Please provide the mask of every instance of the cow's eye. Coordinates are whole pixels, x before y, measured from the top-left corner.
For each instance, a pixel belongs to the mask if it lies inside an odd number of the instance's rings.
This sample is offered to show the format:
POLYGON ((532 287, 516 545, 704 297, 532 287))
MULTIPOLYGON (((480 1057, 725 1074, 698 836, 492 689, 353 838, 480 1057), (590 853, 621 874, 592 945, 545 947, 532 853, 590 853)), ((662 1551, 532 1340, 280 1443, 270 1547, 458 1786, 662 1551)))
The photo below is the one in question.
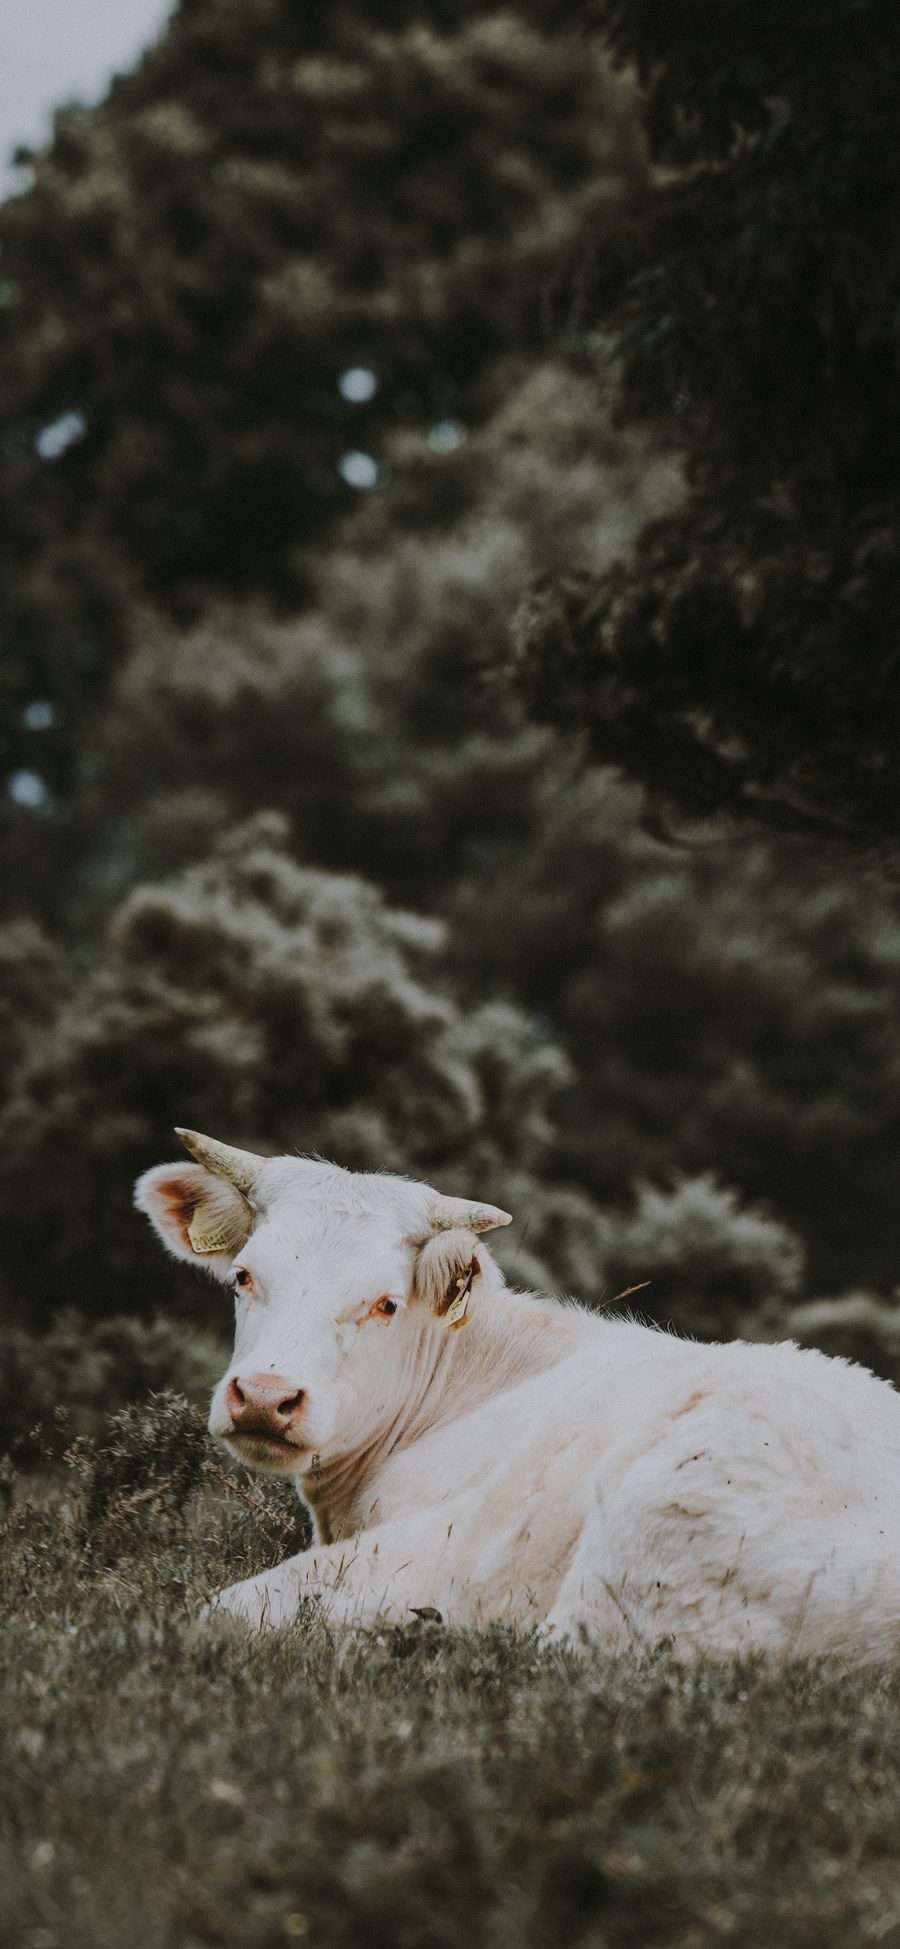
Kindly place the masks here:
POLYGON ((234 1274, 236 1287, 244 1290, 248 1290, 252 1288, 252 1275, 245 1267, 239 1267, 234 1274))
POLYGON ((398 1302, 389 1296, 385 1295, 377 1300, 370 1309, 369 1317, 388 1318, 394 1315, 398 1309, 398 1302))

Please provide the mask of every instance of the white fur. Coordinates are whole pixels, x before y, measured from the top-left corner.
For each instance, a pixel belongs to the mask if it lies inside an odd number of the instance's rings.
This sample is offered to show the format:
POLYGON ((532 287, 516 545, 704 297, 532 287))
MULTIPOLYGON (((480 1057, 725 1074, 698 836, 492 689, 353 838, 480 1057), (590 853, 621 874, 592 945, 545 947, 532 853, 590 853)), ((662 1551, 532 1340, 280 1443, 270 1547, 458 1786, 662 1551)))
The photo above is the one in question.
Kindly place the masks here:
MULTIPOLYGON (((456 1230, 420 1246, 433 1191, 397 1178, 353 1174, 306 1159, 267 1160, 253 1195, 253 1228, 237 1259, 209 1253, 198 1261, 230 1283, 236 1262, 253 1274, 253 1293, 238 1298, 234 1357, 213 1399, 209 1427, 226 1440, 234 1433, 224 1400, 231 1376, 276 1373, 306 1392, 301 1447, 269 1458, 269 1466, 292 1473, 316 1520, 318 1542, 307 1552, 219 1594, 216 1606, 261 1627, 290 1620, 303 1596, 316 1595, 335 1624, 407 1618, 414 1608, 432 1607, 456 1625, 502 1619, 570 1640, 585 1634, 607 1650, 672 1637, 677 1651, 894 1658, 900 1648, 900 1397, 864 1369, 791 1345, 701 1345, 507 1288, 482 1240, 456 1230), (474 1250, 480 1266, 465 1327, 454 1333, 440 1317, 443 1263, 447 1295, 474 1250), (382 1293, 398 1302, 390 1320, 368 1317, 382 1293)), ((185 1256, 183 1229, 173 1226, 165 1185, 186 1177, 183 1166, 163 1166, 140 1181, 137 1197, 170 1247, 185 1256)))

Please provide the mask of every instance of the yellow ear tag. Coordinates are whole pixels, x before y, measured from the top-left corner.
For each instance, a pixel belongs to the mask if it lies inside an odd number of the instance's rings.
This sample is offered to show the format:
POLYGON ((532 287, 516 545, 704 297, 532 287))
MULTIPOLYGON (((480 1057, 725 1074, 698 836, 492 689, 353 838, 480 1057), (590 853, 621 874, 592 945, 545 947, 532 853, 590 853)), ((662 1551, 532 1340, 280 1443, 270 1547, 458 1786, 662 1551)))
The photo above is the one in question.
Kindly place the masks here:
POLYGON ((458 1294, 451 1304, 445 1316, 445 1323, 450 1330, 457 1330, 468 1323, 467 1314, 469 1294, 467 1290, 458 1294))
POLYGON ((206 1254, 227 1248, 229 1241, 229 1235, 221 1228, 215 1232, 203 1232, 198 1223, 199 1213, 188 1224, 188 1236, 193 1250, 199 1254, 206 1254))
POLYGON ((468 1311, 469 1301, 476 1268, 474 1262, 457 1281, 456 1295, 445 1314, 445 1323, 450 1330, 458 1330, 468 1323, 468 1311))

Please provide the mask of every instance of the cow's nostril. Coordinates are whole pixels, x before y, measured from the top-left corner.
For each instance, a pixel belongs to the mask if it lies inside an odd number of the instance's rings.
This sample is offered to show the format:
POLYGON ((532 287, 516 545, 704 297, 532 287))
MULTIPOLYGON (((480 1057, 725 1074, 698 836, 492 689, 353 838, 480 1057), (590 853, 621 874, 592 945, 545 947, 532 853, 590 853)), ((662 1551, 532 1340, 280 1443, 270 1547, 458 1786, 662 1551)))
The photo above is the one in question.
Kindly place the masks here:
POLYGON ((245 1432, 266 1431, 279 1436, 288 1434, 307 1399, 305 1389, 291 1388, 286 1376, 260 1373, 252 1375, 232 1376, 228 1382, 225 1399, 227 1411, 234 1426, 245 1432))

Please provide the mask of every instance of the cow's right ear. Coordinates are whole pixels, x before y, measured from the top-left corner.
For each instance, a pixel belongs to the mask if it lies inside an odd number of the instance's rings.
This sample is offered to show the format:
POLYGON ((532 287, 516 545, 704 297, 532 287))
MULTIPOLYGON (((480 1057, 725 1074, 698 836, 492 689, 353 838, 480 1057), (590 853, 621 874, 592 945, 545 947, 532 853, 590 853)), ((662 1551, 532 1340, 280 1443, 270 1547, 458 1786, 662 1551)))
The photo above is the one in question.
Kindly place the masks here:
POLYGON ((176 1257, 202 1267, 221 1280, 229 1281, 231 1263, 248 1239, 256 1214, 246 1198, 232 1183, 195 1163, 177 1163, 154 1167, 143 1174, 135 1186, 135 1204, 146 1213, 169 1251, 176 1257))

